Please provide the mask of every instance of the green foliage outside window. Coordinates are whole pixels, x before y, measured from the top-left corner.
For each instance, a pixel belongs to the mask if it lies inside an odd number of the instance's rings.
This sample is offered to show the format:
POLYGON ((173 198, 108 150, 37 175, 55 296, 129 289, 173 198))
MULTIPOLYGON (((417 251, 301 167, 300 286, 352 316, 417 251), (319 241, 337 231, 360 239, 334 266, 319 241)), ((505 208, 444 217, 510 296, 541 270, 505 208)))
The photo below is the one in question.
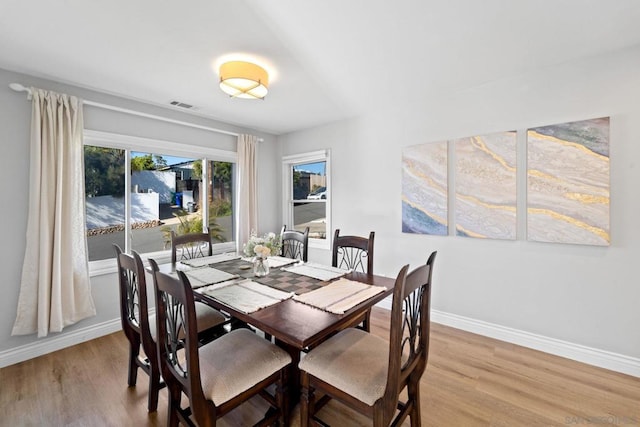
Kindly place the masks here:
POLYGON ((131 158, 131 171, 157 170, 167 165, 166 161, 161 155, 148 154, 144 155, 136 156, 131 158))
POLYGON ((192 178, 199 180, 201 180, 202 176, 202 161, 203 160, 199 159, 194 161, 192 168, 192 178))
MULTIPOLYGON (((109 195, 116 197, 122 197, 124 193, 125 175, 124 177, 125 165, 125 150, 85 145, 84 150, 85 174, 85 196, 90 197, 109 195)), ((166 166, 166 161, 162 156, 158 155, 147 154, 131 158, 131 171, 156 170, 162 167, 166 166)))
POLYGON ((228 216, 232 215, 232 205, 230 201, 218 198, 211 203, 209 207, 209 213, 212 218, 218 217, 228 216))
MULTIPOLYGON (((173 214, 179 220, 179 224, 175 228, 175 229, 168 225, 162 226, 160 230, 162 232, 165 249, 171 247, 171 232, 172 230, 178 235, 203 232, 203 222, 202 217, 199 213, 191 214, 184 210, 181 209, 173 214)), ((224 231, 220 225, 216 222, 216 216, 222 216, 220 215, 214 215, 216 208, 212 203, 209 210, 210 214, 208 228, 211 237, 213 241, 224 242, 225 240, 223 235, 224 231)))
POLYGON ((85 154, 84 158, 85 166, 85 195, 88 197, 94 197, 106 195, 121 197, 124 195, 125 181, 125 151, 120 149, 98 147, 86 145, 84 149, 85 154))

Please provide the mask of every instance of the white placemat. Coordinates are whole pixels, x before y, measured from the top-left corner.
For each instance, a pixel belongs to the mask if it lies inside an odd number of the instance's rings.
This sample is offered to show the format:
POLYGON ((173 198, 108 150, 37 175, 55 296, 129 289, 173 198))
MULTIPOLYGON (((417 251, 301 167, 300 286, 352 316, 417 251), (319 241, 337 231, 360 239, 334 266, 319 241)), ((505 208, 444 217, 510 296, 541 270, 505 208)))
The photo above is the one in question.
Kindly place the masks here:
POLYGON ((238 276, 210 267, 202 268, 192 269, 185 272, 190 281, 193 288, 199 287, 229 280, 238 276))
POLYGON ((304 294, 294 296, 294 300, 337 314, 342 314, 353 307, 387 289, 383 287, 374 286, 359 282, 342 278, 328 285, 304 294))
POLYGON ((295 294, 291 292, 287 292, 277 289, 271 287, 251 280, 246 280, 237 283, 237 285, 252 290, 252 291, 277 300, 280 301, 290 298, 295 294))
POLYGON ((193 267, 201 267, 216 263, 236 259, 240 257, 234 253, 224 253, 210 256, 195 258, 187 260, 181 260, 180 263, 193 267))
POLYGON ((284 292, 250 280, 234 281, 224 284, 222 283, 205 288, 199 291, 237 310, 248 314, 277 303, 292 297, 292 293, 284 292))
MULTIPOLYGON (((298 259, 294 259, 278 256, 270 256, 267 258, 270 268, 277 268, 292 264, 298 262, 302 262, 298 259)), ((254 262, 254 257, 241 257, 242 260, 248 262, 254 262)))
POLYGON ((338 268, 315 263, 307 262, 308 263, 298 264, 288 267, 283 267, 283 270, 303 275, 325 281, 332 280, 343 276, 349 273, 351 270, 343 270, 338 268))
POLYGON ((187 265, 179 261, 175 264, 175 269, 173 272, 177 271, 181 271, 185 272, 190 270, 194 268, 194 267, 187 265))

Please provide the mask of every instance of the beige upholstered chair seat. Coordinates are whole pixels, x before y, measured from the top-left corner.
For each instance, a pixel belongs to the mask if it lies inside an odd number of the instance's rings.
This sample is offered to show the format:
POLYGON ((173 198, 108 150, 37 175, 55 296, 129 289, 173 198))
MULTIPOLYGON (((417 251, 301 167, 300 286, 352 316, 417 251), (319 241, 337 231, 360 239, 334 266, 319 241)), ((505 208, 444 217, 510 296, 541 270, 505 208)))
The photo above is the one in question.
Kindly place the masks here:
POLYGON ((199 302, 195 302, 195 307, 198 330, 200 332, 219 325, 225 323, 227 319, 225 317, 221 312, 203 303, 199 302))
MULTIPOLYGON (((204 331, 208 329, 222 324, 226 322, 226 318, 217 310, 202 303, 196 302, 195 305, 198 329, 199 332, 204 331)), ((157 339, 157 332, 156 317, 154 313, 149 316, 149 324, 150 334, 155 342, 157 339)), ((182 330, 181 333, 180 338, 184 338, 184 333, 182 330)))
POLYGON ((217 339, 214 345, 205 345, 199 349, 199 356, 202 388, 206 398, 211 400, 218 406, 245 391, 278 371, 291 362, 289 354, 246 329, 237 329, 217 339))
POLYGON ((321 344, 303 358, 299 365, 300 369, 329 384, 370 405, 383 396, 386 387, 389 357, 389 343, 378 337, 359 329, 350 328, 342 331, 321 344))

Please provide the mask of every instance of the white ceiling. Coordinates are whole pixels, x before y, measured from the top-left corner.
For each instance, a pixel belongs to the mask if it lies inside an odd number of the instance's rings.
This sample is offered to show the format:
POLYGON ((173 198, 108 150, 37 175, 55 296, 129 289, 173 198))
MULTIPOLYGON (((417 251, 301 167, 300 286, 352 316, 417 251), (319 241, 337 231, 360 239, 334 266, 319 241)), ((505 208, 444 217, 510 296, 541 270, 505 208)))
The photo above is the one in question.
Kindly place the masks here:
POLYGON ((191 0, 187 1, 149 0, 113 0, 102 2, 79 0, 0 0, 0 67, 161 105, 176 100, 194 105, 200 115, 277 134, 281 134, 365 113, 373 108, 437 98, 448 93, 527 73, 536 69, 640 44, 640 0, 328 0, 311 2, 296 0, 191 0), (264 101, 231 99, 218 89, 217 63, 230 58, 252 59, 270 71, 270 92, 264 101))

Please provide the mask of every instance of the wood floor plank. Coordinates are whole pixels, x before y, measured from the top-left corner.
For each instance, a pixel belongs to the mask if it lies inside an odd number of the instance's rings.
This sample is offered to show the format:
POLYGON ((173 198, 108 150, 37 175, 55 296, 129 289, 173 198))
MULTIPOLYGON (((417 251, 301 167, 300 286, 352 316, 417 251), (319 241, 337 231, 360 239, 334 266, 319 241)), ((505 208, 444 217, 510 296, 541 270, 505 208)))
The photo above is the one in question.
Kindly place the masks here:
MULTIPOLYGON (((640 425, 640 379, 606 370, 433 323, 429 363, 421 382, 421 408, 424 426, 510 426, 620 425, 640 425)), ((31 360, 0 369, 0 426, 166 426, 166 389, 160 392, 158 412, 147 414, 148 377, 140 371, 136 387, 126 387, 128 344, 123 334, 119 332, 31 360)), ((264 412, 267 406, 256 397, 222 419, 219 426, 251 426, 264 412)), ((322 419, 334 426, 369 426, 367 419, 332 401, 319 413, 322 419)), ((372 332, 388 340, 389 311, 374 308, 371 322, 372 332)), ((299 412, 296 407, 291 425, 300 426, 299 412)))

